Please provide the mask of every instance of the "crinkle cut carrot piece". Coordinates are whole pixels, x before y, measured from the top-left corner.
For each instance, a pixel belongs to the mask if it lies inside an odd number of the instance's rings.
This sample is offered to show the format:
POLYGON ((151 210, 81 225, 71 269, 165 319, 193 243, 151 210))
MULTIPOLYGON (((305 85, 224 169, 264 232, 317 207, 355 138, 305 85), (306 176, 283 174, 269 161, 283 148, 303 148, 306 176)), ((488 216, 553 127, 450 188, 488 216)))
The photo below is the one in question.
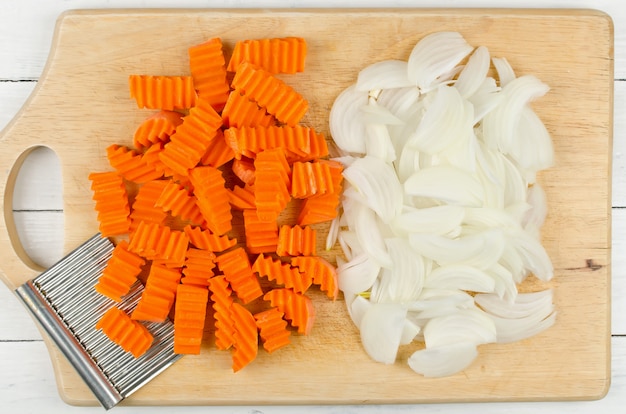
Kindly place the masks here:
POLYGON ((311 273, 301 273, 298 269, 293 267, 288 263, 284 263, 280 260, 274 260, 271 256, 267 256, 260 254, 252 265, 252 270, 258 273, 259 275, 286 287, 292 289, 296 292, 303 293, 311 286, 313 280, 311 273))
POLYGON ((166 110, 172 111, 178 109, 180 110, 192 108, 196 103, 197 96, 192 77, 190 76, 162 76, 140 75, 129 75, 129 83, 130 97, 135 100, 139 108, 166 110))
POLYGON ((233 172, 244 184, 249 185, 253 185, 255 180, 255 173, 254 160, 246 157, 241 157, 240 159, 234 158, 231 168, 233 172))
POLYGON ((294 291, 288 288, 277 288, 269 291, 263 296, 264 300, 269 301, 273 307, 284 313, 284 317, 291 322, 292 326, 297 327, 298 332, 307 335, 311 332, 315 319, 315 309, 312 301, 308 296, 294 291))
POLYGON ((179 354, 199 354, 200 352, 204 329, 207 303, 208 303, 208 288, 181 284, 177 286, 174 323, 174 353, 179 354))
POLYGON ((140 323, 131 319, 126 313, 118 308, 113 307, 106 311, 99 321, 96 324, 95 328, 102 331, 111 341, 115 343, 127 352, 130 352, 136 359, 144 354, 150 347, 153 341, 153 337, 146 327, 140 323))
POLYGON ((240 210, 255 209, 255 197, 254 186, 246 185, 243 187, 235 185, 232 190, 228 190, 229 200, 231 207, 240 210))
POLYGON ((199 97, 208 102, 218 111, 222 110, 228 97, 230 89, 227 79, 225 58, 223 52, 221 38, 212 38, 205 42, 194 46, 188 49, 190 71, 199 97))
POLYGON ((332 220, 337 217, 341 194, 343 175, 342 177, 343 166, 336 161, 322 160, 318 162, 329 166, 333 185, 333 191, 329 193, 319 196, 305 199, 300 211, 297 222, 301 226, 314 224, 332 220))
POLYGON ((280 227, 278 243, 276 253, 280 256, 297 256, 301 255, 306 256, 311 256, 316 254, 316 231, 307 225, 303 227, 296 225, 294 226, 284 225, 280 227))
POLYGON ((233 303, 232 292, 228 282, 224 276, 216 276, 209 279, 209 290, 211 293, 212 306, 214 310, 215 328, 215 343, 217 348, 221 350, 225 350, 233 346, 235 329, 230 310, 233 303))
POLYGON ((210 230, 204 230, 201 228, 188 225, 183 228, 183 230, 188 237, 192 245, 199 249, 208 250, 216 253, 224 251, 236 245, 238 241, 235 239, 231 239, 226 235, 221 236, 211 232, 210 230))
POLYGON ((120 235, 128 233, 131 225, 129 200, 123 179, 115 172, 94 172, 89 174, 88 178, 91 182, 92 198, 95 202, 94 208, 97 213, 97 218, 99 225, 99 230, 103 237, 107 237, 120 235))
POLYGON ((233 363, 232 368, 235 373, 242 369, 256 358, 258 351, 258 331, 255 319, 250 311, 238 303, 233 303, 231 307, 231 314, 235 329, 233 346, 234 350, 232 355, 233 363))
POLYGON ((132 182, 139 183, 155 180, 161 177, 162 173, 149 166, 143 158, 141 154, 127 147, 114 144, 107 147, 107 157, 111 166, 122 176, 127 180, 132 182))
POLYGON ((235 154, 235 158, 240 158, 244 156, 251 158, 255 157, 257 153, 269 149, 282 148, 285 152, 287 159, 294 158, 304 158, 309 154, 311 141, 311 137, 316 135, 315 129, 298 125, 293 126, 244 127, 234 128, 228 128, 225 132, 226 140, 233 149, 235 154))
POLYGON ((321 290, 326 292, 328 297, 331 299, 336 300, 338 293, 338 285, 337 272, 335 267, 322 257, 314 256, 299 256, 291 258, 291 265, 297 267, 299 271, 311 278, 313 283, 320 286, 321 290))
POLYGON ((304 71, 307 49, 307 45, 305 39, 298 37, 284 37, 282 38, 259 39, 239 41, 236 44, 227 68, 228 71, 235 71, 241 62, 249 62, 257 65, 267 71, 274 74, 279 73, 292 74, 304 71))
POLYGON ((172 215, 199 225, 203 224, 204 220, 202 215, 196 203, 196 197, 181 185, 174 182, 168 182, 159 197, 155 202, 155 206, 160 207, 167 212, 171 212, 172 215))
POLYGON ((175 299, 176 291, 181 279, 181 271, 177 268, 170 268, 152 263, 141 297, 131 315, 132 320, 141 320, 155 322, 159 323, 164 322, 167 318, 175 299))
POLYGON ((128 242, 125 240, 121 240, 114 249, 110 258, 103 272, 95 286, 95 290, 104 295, 117 302, 121 301, 123 296, 129 292, 133 284, 137 282, 137 276, 141 273, 142 267, 145 263, 144 259, 133 253, 128 251, 128 242))
POLYGON ((135 148, 142 149, 158 142, 167 142, 169 138, 175 131, 177 126, 181 124, 183 116, 180 112, 162 110, 157 113, 152 115, 143 121, 135 131, 133 138, 133 144, 135 148))
POLYGON ((278 244, 278 224, 274 221, 264 221, 259 219, 256 209, 243 210, 245 239, 247 251, 253 254, 260 253, 266 253, 275 252, 278 244))
POLYGON ((213 268, 216 266, 215 261, 216 256, 212 251, 193 248, 190 247, 187 251, 185 263, 182 272, 184 277, 180 280, 184 284, 189 284, 203 286, 208 286, 210 278, 214 276, 213 268))
POLYGON ((218 130, 215 137, 210 142, 205 153, 200 161, 200 165, 211 166, 218 168, 234 158, 234 152, 230 146, 225 141, 223 132, 222 130, 218 130))
POLYGON ((139 189, 132 204, 130 216, 131 222, 130 232, 134 232, 141 221, 145 222, 163 224, 167 216, 163 209, 156 206, 156 202, 160 196, 164 188, 168 185, 168 181, 162 180, 154 180, 143 184, 139 189))
POLYGON ((295 162, 292 166, 291 195, 295 198, 308 198, 333 192, 333 182, 329 165, 317 162, 295 162))
POLYGON ((247 126, 251 127, 258 126, 267 126, 274 125, 276 121, 274 117, 266 112, 264 108, 259 107, 257 103, 246 96, 236 91, 232 91, 229 95, 222 113, 223 122, 225 127, 242 127, 247 126))
POLYGON ((253 100, 261 107, 265 108, 267 112, 275 116, 279 122, 292 126, 296 125, 303 117, 308 109, 308 102, 296 91, 281 80, 273 76, 268 72, 259 68, 252 64, 245 62, 238 66, 233 79, 231 83, 235 90, 253 100))
POLYGON ((185 260, 185 256, 189 242, 188 236, 182 231, 173 230, 168 227, 155 223, 140 222, 135 231, 130 236, 128 249, 133 252, 147 259, 159 264, 167 265, 171 267, 179 267, 183 265, 185 260))
POLYGON ((323 161, 320 159, 329 155, 328 143, 327 143, 326 139, 322 133, 317 133, 311 128, 309 135, 309 142, 308 146, 309 150, 306 154, 303 155, 294 153, 289 153, 287 158, 290 163, 301 161, 299 162, 312 161, 316 160, 323 161))
POLYGON ((263 221, 276 221, 280 213, 286 206, 291 198, 289 190, 291 172, 285 157, 284 151, 280 149, 273 149, 260 152, 257 156, 254 163, 255 169, 255 204, 259 219, 263 221))
POLYGON ((232 289, 240 300, 245 304, 264 295, 258 279, 252 270, 248 255, 243 248, 238 247, 216 257, 217 264, 229 283, 232 289))
POLYGON ((283 319, 284 313, 275 308, 270 308, 270 309, 254 314, 254 316, 264 348, 267 352, 271 353, 281 348, 290 344, 290 339, 291 333, 287 328, 287 322, 283 319))
POLYGON ((194 188, 194 193, 197 199, 197 204, 206 222, 207 227, 214 233, 220 235, 224 235, 232 229, 232 214, 229 201, 228 191, 225 185, 225 180, 220 170, 210 166, 195 167, 190 171, 189 176, 191 183, 194 188))
POLYGON ((210 104, 202 99, 198 99, 197 105, 190 109, 189 115, 183 118, 183 122, 175 131, 159 156, 162 162, 171 170, 183 176, 188 174, 188 171, 197 165, 205 154, 212 140, 217 137, 217 132, 220 128, 222 124, 221 117, 210 104))

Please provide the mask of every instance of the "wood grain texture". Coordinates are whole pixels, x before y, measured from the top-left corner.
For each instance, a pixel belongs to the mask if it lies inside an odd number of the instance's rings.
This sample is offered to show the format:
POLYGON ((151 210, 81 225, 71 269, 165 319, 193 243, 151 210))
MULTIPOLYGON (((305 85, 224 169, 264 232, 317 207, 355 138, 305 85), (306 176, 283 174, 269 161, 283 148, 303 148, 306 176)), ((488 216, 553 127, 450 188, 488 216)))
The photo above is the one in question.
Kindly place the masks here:
MULTIPOLYGON (((543 240, 555 266, 556 305, 559 311, 557 325, 540 336, 514 344, 484 346, 476 363, 462 374, 439 380, 426 380, 414 374, 403 362, 388 367, 371 362, 361 349, 357 333, 351 325, 340 300, 334 303, 317 296, 318 323, 311 337, 298 337, 294 346, 279 355, 262 356, 251 366, 234 376, 230 369, 230 357, 207 344, 199 357, 186 357, 131 397, 126 404, 286 404, 596 399, 606 394, 610 377, 610 278, 611 256, 610 211, 613 73, 613 33, 610 19, 605 14, 589 11, 551 10, 534 11, 486 10, 300 11, 261 12, 262 11, 172 11, 133 13, 126 11, 65 14, 59 21, 54 48, 35 94, 0 139, 0 160, 5 213, 11 200, 11 167, 22 160, 26 150, 46 144, 60 156, 63 180, 66 252, 94 233, 97 228, 86 175, 90 170, 107 168, 103 150, 111 143, 127 141, 146 112, 137 110, 128 98, 127 77, 130 73, 179 74, 187 72, 186 47, 218 35, 231 48, 235 40, 286 34, 307 37, 310 47, 306 73, 286 79, 308 98, 312 109, 304 121, 327 133, 326 119, 332 101, 339 91, 353 81, 360 67, 384 58, 406 58, 415 42, 432 30, 459 30, 473 45, 485 44, 493 55, 506 57, 519 74, 533 73, 553 88, 535 107, 554 137, 558 164, 540 177, 549 198, 550 210, 543 240)), ((95 404, 92 396, 54 347, 49 347, 62 398, 73 404, 95 404)), ((8 233, 14 231, 3 215, 0 221, 0 260, 5 282, 14 287, 35 274, 12 255, 8 233)), ((539 286, 530 282, 524 287, 530 290, 539 286)), ((412 350, 402 350, 401 360, 412 350)))

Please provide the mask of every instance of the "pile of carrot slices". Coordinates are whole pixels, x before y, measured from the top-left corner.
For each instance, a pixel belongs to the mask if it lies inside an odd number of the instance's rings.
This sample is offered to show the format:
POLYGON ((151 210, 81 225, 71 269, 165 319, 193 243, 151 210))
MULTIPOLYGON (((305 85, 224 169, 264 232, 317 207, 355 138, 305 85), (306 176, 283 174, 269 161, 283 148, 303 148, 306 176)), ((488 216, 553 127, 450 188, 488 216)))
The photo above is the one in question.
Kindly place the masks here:
POLYGON ((189 75, 173 76, 131 75, 129 79, 130 95, 140 108, 152 111, 137 128, 128 145, 116 144, 109 146, 106 154, 112 171, 93 172, 89 175, 101 235, 120 239, 95 290, 119 303, 139 280, 145 287, 136 307, 127 314, 117 308, 96 326, 114 341, 137 357, 146 351, 151 340, 142 323, 174 320, 174 353, 199 354, 203 345, 232 352, 232 370, 237 372, 255 359, 261 345, 269 354, 290 344, 291 334, 310 334, 315 320, 315 309, 309 293, 314 286, 334 301, 338 294, 336 268, 317 254, 317 232, 313 225, 333 220, 337 215, 342 185, 342 164, 328 160, 326 137, 300 122, 308 109, 308 101, 278 76, 304 71, 307 44, 301 37, 238 41, 228 60, 220 37, 189 48, 189 75), (125 337, 142 340, 124 341, 125 337))

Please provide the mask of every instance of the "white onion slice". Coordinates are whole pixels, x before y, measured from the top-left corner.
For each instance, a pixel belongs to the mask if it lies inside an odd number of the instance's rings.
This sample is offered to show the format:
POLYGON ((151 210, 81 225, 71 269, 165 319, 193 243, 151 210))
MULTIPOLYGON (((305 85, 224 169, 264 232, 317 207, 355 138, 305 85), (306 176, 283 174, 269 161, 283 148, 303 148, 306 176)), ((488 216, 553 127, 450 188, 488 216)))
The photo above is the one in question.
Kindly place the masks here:
POLYGON ((478 305, 489 314, 503 318, 511 319, 528 317, 535 313, 545 314, 549 314, 553 307, 552 303, 553 299, 551 289, 547 289, 541 291, 529 293, 520 293, 513 302, 505 300, 493 294, 485 293, 476 294, 474 298, 476 304, 478 305))
POLYGON ((411 51, 408 61, 408 78, 423 91, 429 90, 437 78, 450 72, 459 64, 459 62, 472 52, 473 47, 467 43, 460 33, 454 32, 436 32, 422 38, 411 51))
POLYGON ((505 57, 501 58, 493 57, 492 61, 498 75, 499 80, 501 86, 505 86, 516 78, 516 76, 513 69, 505 57))
POLYGON ((460 227, 465 217, 465 208, 459 206, 449 205, 441 205, 428 208, 416 208, 408 207, 391 221, 390 225, 395 234, 399 236, 407 236, 411 233, 432 233, 442 235, 454 234, 460 227))
POLYGON ((529 106, 525 106, 522 110, 522 114, 515 131, 515 136, 510 148, 510 155, 516 162, 526 173, 526 180, 531 183, 535 183, 535 172, 548 168, 552 166, 554 161, 554 151, 551 138, 545 126, 533 110, 529 106))
POLYGON ((486 77, 476 92, 467 99, 474 105, 474 125, 481 121, 485 116, 501 103, 504 97, 500 92, 500 87, 497 86, 495 79, 488 77, 486 77))
POLYGON ((404 183, 404 190, 409 195, 436 199, 449 204, 461 206, 476 207, 482 206, 484 194, 483 188, 476 176, 460 169, 450 166, 442 165, 421 169, 410 176, 404 183))
POLYGON ((367 91, 383 89, 400 88, 415 85, 408 79, 408 65, 406 61, 398 60, 384 60, 372 64, 359 72, 356 84, 356 90, 363 91, 367 91))
POLYGON ((363 123, 360 108, 368 103, 368 96, 367 92, 357 91, 354 84, 340 93, 332 105, 329 116, 329 127, 334 143, 342 150, 349 153, 363 154, 366 152, 365 143, 363 139, 365 132, 365 126, 363 123))
POLYGON ((363 317, 367 311, 372 305, 372 302, 359 295, 354 295, 350 302, 346 301, 347 307, 352 320, 356 327, 360 327, 363 317))
POLYGON ((354 226, 356 235, 360 245, 365 253, 369 255, 375 263, 382 267, 393 268, 393 262, 389 253, 385 245, 383 236, 377 220, 375 212, 364 205, 356 205, 352 212, 354 219, 354 226))
POLYGON ((370 357, 375 361, 387 364, 392 364, 395 362, 397 353, 401 340, 405 323, 407 311, 403 306, 393 303, 374 303, 366 311, 361 320, 360 326, 361 340, 365 350, 370 357))
POLYGON ((366 155, 378 158, 388 163, 393 162, 396 158, 396 152, 390 137, 388 128, 382 124, 370 124, 372 123, 366 125, 366 133, 365 137, 366 143, 366 155))
POLYGON ((547 202, 546 195, 541 185, 535 184, 529 188, 527 194, 527 200, 531 207, 523 217, 521 224, 528 233, 538 239, 540 236, 540 230, 544 223, 547 215, 547 202))
POLYGON ((400 303, 417 299, 423 288, 425 275, 429 266, 425 262, 424 258, 420 255, 415 253, 405 238, 396 238, 385 239, 385 243, 393 264, 392 268, 383 269, 380 275, 380 283, 378 287, 376 296, 370 299, 377 302, 398 302, 400 303))
POLYGON ((467 63, 459 75, 457 80, 454 85, 462 97, 466 99, 472 96, 480 87, 488 72, 490 64, 490 55, 488 49, 483 46, 479 46, 474 51, 467 63))
POLYGON ((403 330, 402 335, 400 339, 400 345, 407 345, 411 343, 417 336, 421 330, 420 326, 407 318, 405 321, 403 330))
POLYGON ((457 343, 470 343, 476 345, 491 343, 496 342, 496 326, 492 318, 483 311, 476 308, 462 309, 453 314, 436 318, 432 318, 426 325, 423 330, 424 339, 427 348, 449 345, 457 343))
POLYGON ((484 271, 473 266, 461 265, 449 265, 436 268, 427 276, 424 283, 426 287, 436 287, 446 289, 452 289, 456 288, 468 291, 477 292, 493 292, 496 284, 495 280, 484 271))
POLYGON ((554 324, 556 320, 556 313, 554 309, 554 305, 550 303, 546 306, 539 307, 533 312, 526 316, 518 318, 505 318, 489 314, 495 325, 497 333, 497 343, 507 343, 514 342, 528 338, 537 334, 543 331, 554 324))
POLYGON ((428 378, 436 378, 449 376, 462 371, 471 365, 478 355, 477 346, 470 343, 457 343, 455 344, 419 350, 411 355, 408 360, 408 364, 412 370, 428 378))
POLYGON ((345 292, 359 293, 364 292, 370 289, 374 283, 381 269, 368 254, 363 253, 356 256, 347 262, 337 267, 338 281, 338 285, 339 289, 345 292))
POLYGON ((420 91, 414 86, 402 88, 388 89, 383 89, 377 99, 378 104, 386 108, 394 115, 398 118, 406 122, 410 118, 414 118, 414 116, 421 107, 420 99, 420 91))
POLYGON ((360 109, 363 123, 370 124, 397 125, 404 125, 405 122, 392 113, 389 109, 384 106, 377 104, 375 100, 370 99, 367 105, 361 106, 360 109))

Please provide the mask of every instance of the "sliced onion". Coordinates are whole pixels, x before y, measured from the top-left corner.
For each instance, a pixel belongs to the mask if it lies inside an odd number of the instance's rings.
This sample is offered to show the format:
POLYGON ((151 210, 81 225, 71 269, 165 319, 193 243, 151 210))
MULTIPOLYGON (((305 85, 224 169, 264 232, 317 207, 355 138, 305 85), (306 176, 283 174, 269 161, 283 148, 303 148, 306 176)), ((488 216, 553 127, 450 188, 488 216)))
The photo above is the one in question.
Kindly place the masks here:
POLYGON ((450 72, 468 55, 472 52, 473 47, 467 43, 460 33, 454 32, 436 32, 422 38, 411 51, 408 61, 408 78, 423 91, 429 90, 433 85, 436 79, 450 72))
POLYGON ((463 309, 453 314, 431 319, 424 328, 423 333, 425 342, 427 348, 458 343, 471 343, 476 345, 496 342, 496 326, 492 318, 483 311, 476 308, 469 309, 463 309))
POLYGON ((396 158, 396 153, 388 130, 386 126, 382 124, 366 124, 366 133, 365 137, 366 143, 366 155, 378 158, 388 163, 393 162, 396 158))
POLYGON ((554 305, 551 303, 545 306, 538 306, 535 311, 525 316, 517 318, 510 317, 502 317, 489 314, 489 316, 493 321, 496 327, 497 333, 497 343, 508 343, 518 341, 531 337, 543 331, 554 324, 556 320, 556 313, 554 309, 554 305))
POLYGON ((524 264, 524 268, 533 273, 539 279, 543 281, 547 281, 551 280, 554 274, 552 263, 543 245, 534 237, 523 231, 520 231, 510 237, 509 242, 515 247, 521 258, 524 264))
POLYGON ((461 206, 476 207, 482 206, 484 194, 483 188, 476 176, 460 169, 450 166, 433 166, 435 167, 425 168, 420 170, 411 175, 404 183, 404 189, 407 194, 420 197, 433 198, 449 204, 461 206))
POLYGON ((489 113, 501 103, 505 96, 500 93, 500 87, 496 86, 496 80, 488 76, 482 83, 476 92, 471 96, 468 99, 472 104, 474 108, 474 125, 481 121, 482 121, 485 115, 489 113))
POLYGON ((368 124, 398 125, 404 125, 405 122, 392 113, 389 109, 384 106, 377 104, 375 100, 370 99, 367 105, 361 106, 360 109, 363 123, 368 124))
POLYGON ((448 265, 436 268, 426 277, 425 284, 426 287, 436 287, 446 289, 452 289, 456 288, 468 291, 477 292, 493 292, 496 284, 494 279, 488 275, 485 271, 472 266, 462 265, 448 265))
POLYGON ((498 75, 499 80, 501 86, 505 86, 516 78, 516 76, 513 69, 510 65, 506 58, 499 58, 493 57, 492 61, 498 75))
POLYGON ((540 230, 544 223, 547 215, 547 202, 546 195, 540 184, 535 184, 529 188, 527 194, 527 200, 531 207, 523 217, 521 224, 528 233, 538 239, 540 235, 540 230))
POLYGON ((395 234, 401 236, 407 236, 411 233, 431 233, 438 234, 443 236, 456 233, 464 220, 465 214, 465 208, 459 206, 449 205, 443 205, 427 208, 418 208, 408 207, 391 221, 390 225, 395 234))
POLYGON ((358 75, 356 85, 356 89, 360 91, 367 91, 383 89, 400 88, 415 85, 408 79, 408 65, 406 61, 398 60, 384 60, 375 63, 361 70, 358 75))
POLYGON ((414 86, 402 88, 388 89, 383 89, 377 99, 378 104, 386 108, 394 115, 398 118, 406 122, 415 115, 421 109, 420 94, 419 90, 414 86))
POLYGON ((365 350, 370 357, 375 361, 387 364, 394 364, 404 329, 407 311, 403 306, 393 303, 374 303, 366 311, 361 320, 360 326, 361 340, 365 350))
POLYGON ((381 267, 392 268, 393 262, 389 253, 385 245, 384 240, 375 212, 364 205, 356 205, 352 212, 354 219, 354 226, 356 235, 360 245, 365 253, 369 255, 373 261, 381 267))
POLYGON ((553 309, 552 301, 553 300, 551 288, 546 290, 529 293, 520 293, 513 302, 507 301, 493 294, 483 293, 475 295, 474 299, 477 305, 478 305, 489 314, 503 318, 512 319, 529 317, 535 313, 539 313, 545 315, 549 314, 553 309))
POLYGON ((341 265, 337 267, 339 289, 345 292, 359 293, 364 292, 370 289, 374 283, 381 269, 368 254, 362 253, 341 265))
POLYGON ((464 68, 459 75, 457 80, 454 85, 462 97, 466 99, 472 96, 480 87, 488 72, 490 64, 490 55, 488 49, 483 46, 479 46, 474 51, 464 68))
POLYGON ((462 371, 471 365, 478 355, 477 346, 470 343, 457 343, 455 344, 423 349, 415 352, 409 357, 408 364, 412 370, 428 378, 446 377, 462 371))
POLYGON ((554 151, 550 135, 543 123, 530 106, 525 106, 522 111, 521 117, 515 131, 515 136, 510 148, 510 155, 525 173, 526 180, 531 183, 535 183, 535 176, 536 172, 551 167, 554 162, 554 151))
POLYGON ((355 326, 360 327, 363 317, 367 311, 372 305, 372 302, 371 302, 360 295, 353 295, 351 302, 346 301, 348 311, 355 326))
POLYGON ((366 151, 365 143, 363 139, 365 132, 365 126, 362 120, 361 112, 360 108, 368 103, 368 96, 367 92, 359 91, 352 85, 340 93, 332 105, 329 116, 329 127, 334 143, 342 150, 348 153, 364 154, 366 151))

